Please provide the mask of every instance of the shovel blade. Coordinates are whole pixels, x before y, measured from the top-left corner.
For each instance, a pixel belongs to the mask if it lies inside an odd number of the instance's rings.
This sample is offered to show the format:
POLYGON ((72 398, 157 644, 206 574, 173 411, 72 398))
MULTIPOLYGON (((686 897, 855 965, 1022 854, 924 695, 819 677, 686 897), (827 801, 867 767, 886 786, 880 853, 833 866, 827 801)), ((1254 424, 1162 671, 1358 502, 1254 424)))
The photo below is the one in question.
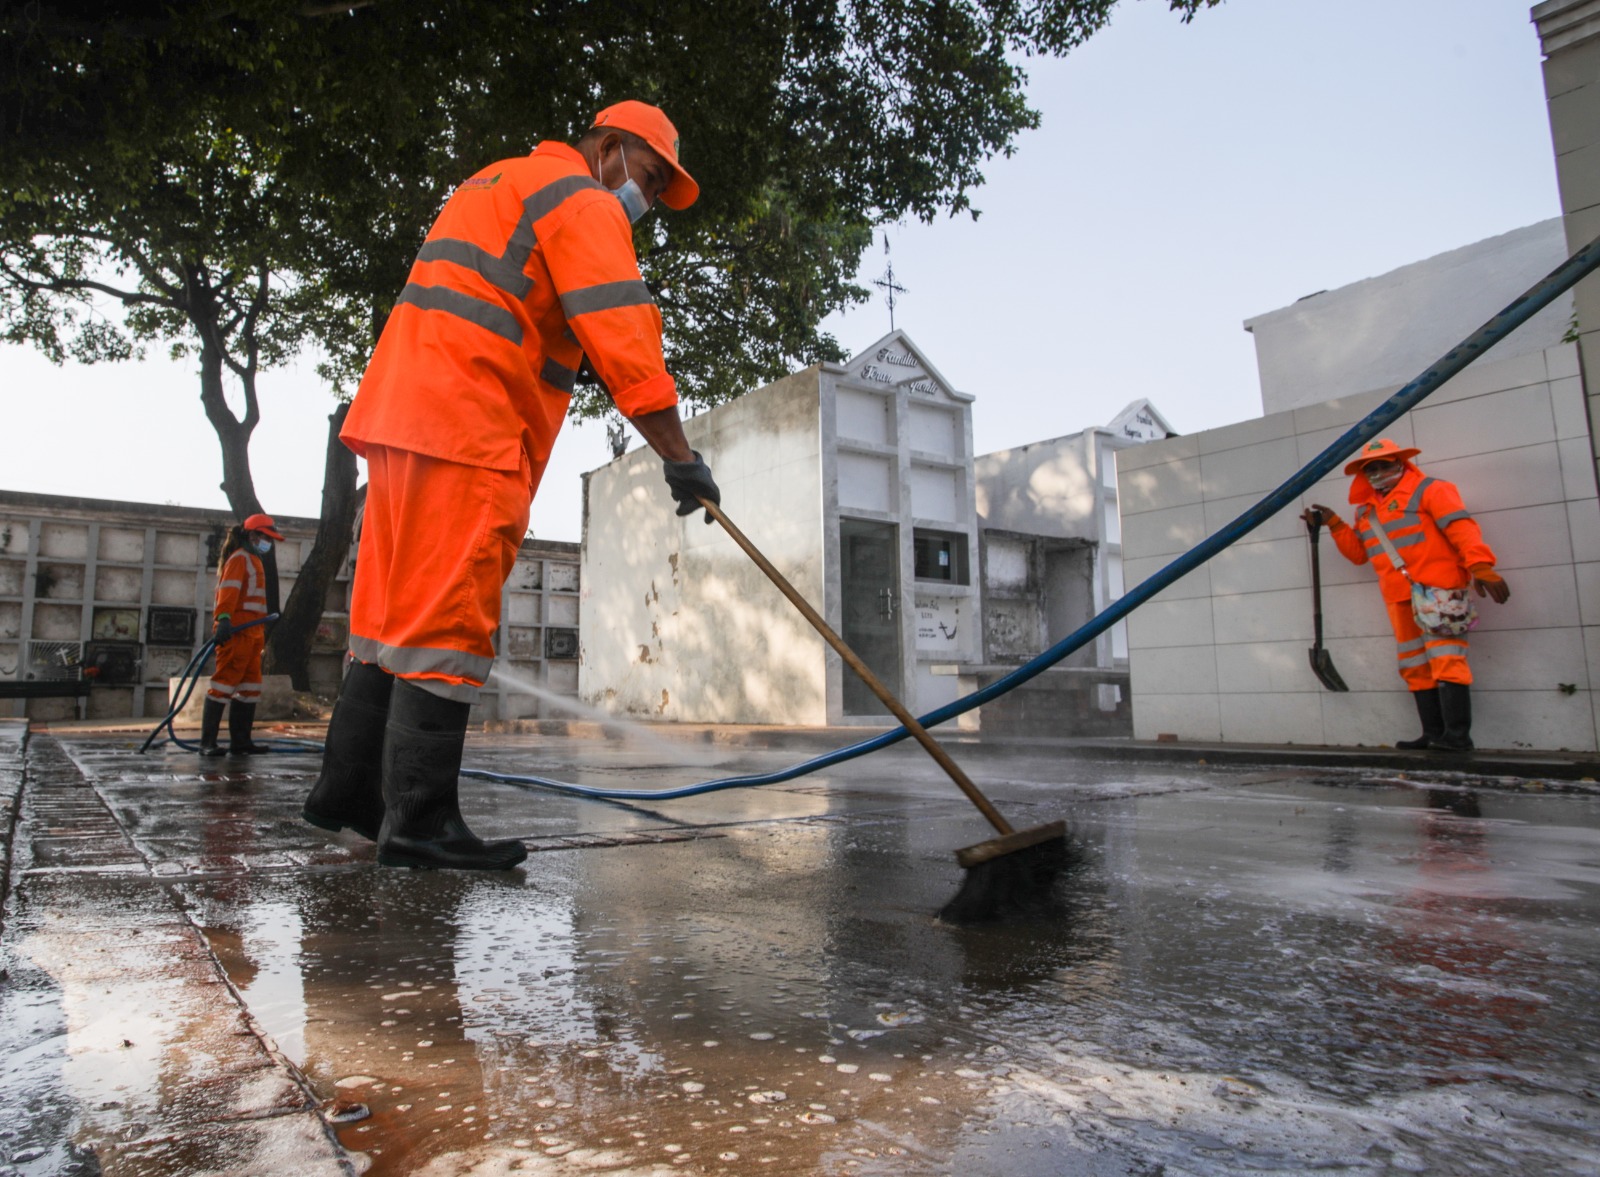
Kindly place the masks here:
POLYGON ((1335 692, 1348 692, 1349 688, 1335 667, 1327 650, 1315 645, 1309 651, 1310 664, 1318 680, 1328 689, 1335 692))

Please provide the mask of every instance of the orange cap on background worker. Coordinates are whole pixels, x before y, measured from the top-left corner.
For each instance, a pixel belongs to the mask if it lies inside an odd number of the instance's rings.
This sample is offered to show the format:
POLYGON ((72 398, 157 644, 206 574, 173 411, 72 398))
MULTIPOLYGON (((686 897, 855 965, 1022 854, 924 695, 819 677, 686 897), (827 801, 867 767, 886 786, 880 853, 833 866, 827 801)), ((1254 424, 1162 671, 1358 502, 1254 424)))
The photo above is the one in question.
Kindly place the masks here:
POLYGON ((601 110, 595 117, 593 127, 609 127, 629 132, 644 140, 674 173, 661 196, 663 203, 675 210, 685 209, 694 203, 699 193, 698 184, 681 165, 678 158, 680 141, 676 128, 659 108, 637 100, 625 100, 601 110))
POLYGON ((253 531, 261 533, 278 542, 283 542, 284 538, 276 529, 274 518, 264 513, 255 513, 244 520, 242 526, 245 531, 253 531))

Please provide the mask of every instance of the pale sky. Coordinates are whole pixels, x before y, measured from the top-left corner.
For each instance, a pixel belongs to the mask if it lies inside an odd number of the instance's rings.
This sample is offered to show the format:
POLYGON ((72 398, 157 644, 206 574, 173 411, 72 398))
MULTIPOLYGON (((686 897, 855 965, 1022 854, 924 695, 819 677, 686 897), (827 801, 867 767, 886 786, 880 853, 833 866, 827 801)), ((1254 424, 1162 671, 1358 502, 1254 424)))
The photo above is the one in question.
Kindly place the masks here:
MULTIPOLYGON (((1179 432, 1192 432, 1260 415, 1259 389, 1246 317, 1560 214, 1535 32, 1526 0, 1230 0, 1183 26, 1161 0, 1122 0, 1112 26, 1067 60, 1031 62, 1029 93, 1044 125, 1021 138, 1014 158, 990 162, 975 202, 983 214, 890 229, 896 278, 908 288, 895 317, 955 387, 973 395, 974 442, 980 454, 1105 423, 1128 401, 1148 396, 1179 432)), ((0 489, 224 508, 217 442, 201 411, 193 366, 154 358, 138 364, 54 367, 29 350, 0 345, 8 443, 0 463, 0 489)), ((257 489, 269 513, 317 515, 327 417, 333 405, 309 361, 262 377, 263 419, 251 447, 257 489)), ((532 529, 541 539, 580 539, 580 474, 610 459, 601 425, 567 425, 534 507, 532 529)), ((888 330, 888 309, 877 299, 828 323, 847 350, 862 349, 888 330)), ((881 237, 864 259, 862 282, 881 276, 884 266, 881 237)))

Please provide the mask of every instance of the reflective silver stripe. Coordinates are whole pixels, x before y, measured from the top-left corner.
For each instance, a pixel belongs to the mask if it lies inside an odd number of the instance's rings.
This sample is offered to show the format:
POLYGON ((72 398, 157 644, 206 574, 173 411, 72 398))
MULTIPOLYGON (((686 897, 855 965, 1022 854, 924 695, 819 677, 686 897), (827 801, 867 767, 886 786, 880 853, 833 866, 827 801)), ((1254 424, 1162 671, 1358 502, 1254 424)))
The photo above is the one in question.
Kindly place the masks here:
POLYGON ((1398 666, 1403 669, 1424 666, 1430 661, 1426 654, 1420 654, 1409 658, 1403 658, 1399 660, 1398 666))
POLYGON ((231 580, 219 581, 219 587, 238 588, 242 589, 243 585, 243 581, 231 580))
POLYGON ((497 288, 519 299, 526 298, 535 284, 522 270, 531 251, 531 246, 523 255, 520 264, 507 257, 496 257, 480 246, 458 239, 442 238, 426 241, 416 257, 419 262, 446 261, 477 272, 497 288))
POLYGON ((1424 636, 1398 643, 1397 648, 1401 654, 1422 649, 1428 639, 1424 636))
POLYGON ((1464 643, 1448 642, 1429 645, 1427 649, 1427 654, 1430 659, 1451 656, 1465 656, 1469 650, 1469 646, 1464 643))
MULTIPOLYGON (((566 176, 551 182, 530 195, 524 202, 524 222, 530 226, 553 211, 569 197, 579 191, 590 189, 605 191, 604 186, 590 176, 566 176)), ((512 253, 508 247, 508 257, 512 253)), ((514 234, 513 242, 517 241, 514 234)))
POLYGON ((1471 520, 1472 516, 1466 510, 1453 512, 1437 519, 1436 524, 1441 530, 1454 522, 1466 520, 1471 520))
POLYGON ((431 673, 453 675, 474 680, 479 686, 486 680, 493 665, 493 658, 450 649, 417 647, 400 647, 386 644, 353 633, 350 638, 350 651, 360 661, 377 664, 394 674, 420 674, 431 673))
POLYGON ((534 281, 524 271, 537 243, 534 223, 551 212, 573 194, 586 189, 603 189, 603 185, 588 176, 567 176, 545 185, 523 201, 523 211, 508 240, 504 252, 498 257, 474 243, 452 238, 441 238, 425 242, 417 257, 418 262, 446 261, 474 270, 499 289, 519 299, 525 299, 534 289, 534 281))
POLYGON ((540 373, 541 379, 564 392, 572 393, 578 373, 558 363, 552 359, 547 358, 540 373))
POLYGON ((569 320, 583 314, 638 305, 654 305, 654 300, 645 282, 641 280, 627 280, 599 284, 563 293, 560 298, 564 313, 569 320))
POLYGON ((424 310, 438 311, 462 318, 520 346, 523 338, 522 330, 514 315, 502 307, 447 288, 408 283, 397 300, 397 304, 408 303, 424 310))
POLYGON ((231 697, 234 693, 236 688, 232 685, 213 682, 208 687, 208 695, 214 698, 225 699, 231 697))

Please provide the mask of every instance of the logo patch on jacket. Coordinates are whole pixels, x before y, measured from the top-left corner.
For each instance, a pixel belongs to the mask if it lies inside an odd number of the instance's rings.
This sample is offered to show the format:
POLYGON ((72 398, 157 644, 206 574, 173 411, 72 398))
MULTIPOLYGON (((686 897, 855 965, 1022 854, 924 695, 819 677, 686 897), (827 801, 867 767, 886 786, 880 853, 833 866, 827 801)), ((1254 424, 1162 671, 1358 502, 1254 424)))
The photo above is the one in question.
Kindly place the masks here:
POLYGON ((475 177, 462 182, 455 191, 460 192, 485 189, 493 187, 501 180, 503 173, 498 173, 491 177, 475 177))

